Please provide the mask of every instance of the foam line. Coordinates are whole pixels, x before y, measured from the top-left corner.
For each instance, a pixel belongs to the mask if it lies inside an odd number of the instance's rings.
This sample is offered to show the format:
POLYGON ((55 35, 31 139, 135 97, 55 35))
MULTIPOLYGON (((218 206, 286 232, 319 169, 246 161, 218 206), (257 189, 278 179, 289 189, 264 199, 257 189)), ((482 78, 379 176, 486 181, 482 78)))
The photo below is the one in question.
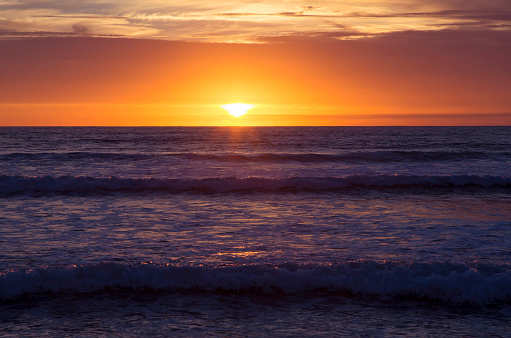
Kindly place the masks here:
POLYGON ((380 297, 429 299, 452 303, 488 304, 511 301, 511 270, 509 265, 471 265, 444 263, 381 263, 371 261, 367 262, 355 262, 332 265, 308 265, 284 264, 276 266, 256 265, 227 267, 183 266, 148 264, 130 265, 115 263, 107 263, 59 268, 41 268, 25 271, 10 271, 0 274, 0 299, 7 300, 42 293, 69 293, 96 292, 107 289, 112 290, 137 290, 148 289, 177 292, 213 292, 217 291, 279 293, 292 294, 318 291, 336 294, 342 293, 358 297, 380 297))
POLYGON ((61 176, 57 177, 50 176, 38 177, 12 176, 1 175, 0 180, 0 196, 9 196, 9 195, 29 192, 46 193, 64 193, 83 192, 90 193, 113 192, 163 191, 172 192, 209 192, 264 191, 340 191, 353 188, 364 189, 371 189, 420 188, 424 189, 437 188, 459 188, 468 187, 491 188, 511 188, 511 176, 451 175, 442 176, 417 175, 355 175, 339 177, 311 177, 271 178, 252 177, 246 178, 227 177, 194 179, 118 178, 105 178, 61 176))

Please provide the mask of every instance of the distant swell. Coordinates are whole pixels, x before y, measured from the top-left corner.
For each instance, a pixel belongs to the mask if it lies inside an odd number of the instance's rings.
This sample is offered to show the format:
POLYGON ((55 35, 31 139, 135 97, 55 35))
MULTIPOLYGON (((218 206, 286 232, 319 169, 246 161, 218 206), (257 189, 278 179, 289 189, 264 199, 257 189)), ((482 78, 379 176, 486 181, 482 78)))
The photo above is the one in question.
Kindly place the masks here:
POLYGON ((458 161, 479 159, 500 160, 507 160, 511 158, 511 152, 507 151, 492 152, 470 151, 425 151, 381 150, 379 151, 355 151, 333 154, 315 153, 207 153, 131 153, 90 152, 44 153, 10 153, 0 155, 0 161, 20 161, 24 160, 39 161, 94 160, 118 161, 157 160, 184 160, 230 162, 252 162, 275 163, 295 162, 308 163, 337 162, 353 163, 364 162, 393 162, 458 161))
POLYGON ((249 191, 283 192, 288 191, 313 191, 317 192, 340 191, 351 189, 376 189, 380 190, 405 189, 460 188, 511 188, 511 176, 488 176, 466 175, 439 176, 391 175, 355 175, 340 177, 314 177, 266 178, 253 177, 245 178, 226 177, 222 178, 186 179, 126 178, 112 178, 74 177, 68 176, 54 177, 50 176, 42 177, 8 176, 3 174, 0 178, 0 196, 6 196, 23 193, 87 193, 161 191, 172 193, 187 192, 202 192, 207 193, 249 191))
POLYGON ((108 263, 60 268, 42 268, 26 271, 12 271, 0 274, 0 299, 5 300, 14 299, 40 293, 72 293, 95 292, 106 290, 137 290, 150 289, 160 291, 185 292, 248 292, 279 293, 292 294, 317 291, 356 297, 383 297, 439 300, 444 302, 459 303, 487 304, 511 301, 511 271, 509 266, 483 265, 468 265, 445 263, 416 263, 408 264, 371 262, 356 262, 333 265, 305 265, 283 264, 278 266, 254 265, 231 267, 179 266, 149 264, 131 265, 108 263))

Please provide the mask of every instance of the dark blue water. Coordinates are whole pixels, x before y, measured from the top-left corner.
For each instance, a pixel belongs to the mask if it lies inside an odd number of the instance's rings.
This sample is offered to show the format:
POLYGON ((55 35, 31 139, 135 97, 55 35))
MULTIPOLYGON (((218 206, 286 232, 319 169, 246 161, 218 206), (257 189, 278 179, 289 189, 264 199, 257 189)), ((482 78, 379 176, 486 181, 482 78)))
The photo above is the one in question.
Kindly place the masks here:
POLYGON ((441 127, 223 128, 0 128, 0 333, 34 335, 203 335, 207 334, 255 336, 338 335, 506 335, 511 328, 511 127, 441 127))

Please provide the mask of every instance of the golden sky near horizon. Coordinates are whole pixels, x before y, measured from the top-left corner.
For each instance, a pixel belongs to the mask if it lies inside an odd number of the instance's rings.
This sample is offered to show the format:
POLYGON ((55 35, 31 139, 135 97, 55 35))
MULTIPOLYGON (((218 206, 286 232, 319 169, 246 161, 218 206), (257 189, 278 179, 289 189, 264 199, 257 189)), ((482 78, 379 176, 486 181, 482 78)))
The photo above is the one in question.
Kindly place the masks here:
POLYGON ((19 0, 0 1, 0 125, 479 125, 511 125, 511 117, 511 1, 506 0, 479 0, 313 1, 179 1, 19 0), (245 115, 238 118, 229 115, 220 105, 236 102, 256 105, 245 115))

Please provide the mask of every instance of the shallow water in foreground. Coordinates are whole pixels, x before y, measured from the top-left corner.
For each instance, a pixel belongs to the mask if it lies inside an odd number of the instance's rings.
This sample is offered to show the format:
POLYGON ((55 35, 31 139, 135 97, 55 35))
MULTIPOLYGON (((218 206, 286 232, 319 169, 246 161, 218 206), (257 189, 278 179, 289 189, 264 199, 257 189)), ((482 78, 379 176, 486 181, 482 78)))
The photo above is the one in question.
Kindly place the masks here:
POLYGON ((0 313, 4 319, 1 332, 21 333, 26 336, 37 335, 60 336, 78 335, 93 336, 101 335, 116 336, 196 336, 201 335, 238 336, 388 336, 402 335, 413 336, 482 336, 505 337, 509 334, 511 310, 508 306, 496 305, 489 307, 450 305, 427 301, 356 299, 335 295, 314 295, 308 294, 294 295, 228 294, 202 293, 180 294, 145 292, 131 293, 108 292, 99 294, 83 294, 52 296, 38 296, 23 302, 0 306, 0 313))

